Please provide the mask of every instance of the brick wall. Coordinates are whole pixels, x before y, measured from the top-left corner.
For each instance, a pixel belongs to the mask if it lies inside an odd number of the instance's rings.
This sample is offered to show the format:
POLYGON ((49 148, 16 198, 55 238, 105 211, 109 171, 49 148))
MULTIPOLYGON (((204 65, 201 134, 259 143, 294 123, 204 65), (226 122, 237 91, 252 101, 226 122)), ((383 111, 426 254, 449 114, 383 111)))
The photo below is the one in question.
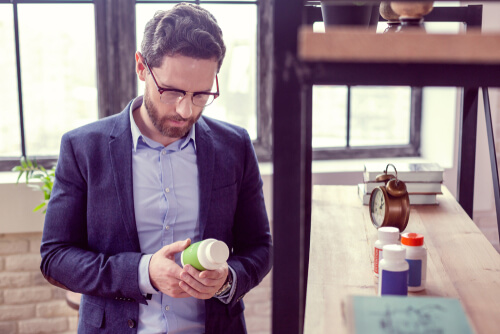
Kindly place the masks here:
POLYGON ((51 285, 45 281, 39 269, 40 263, 40 257, 39 250, 41 238, 41 233, 25 233, 21 234, 0 234, 0 334, 59 333, 72 334, 76 333, 77 323, 77 312, 66 305, 65 291, 51 285))

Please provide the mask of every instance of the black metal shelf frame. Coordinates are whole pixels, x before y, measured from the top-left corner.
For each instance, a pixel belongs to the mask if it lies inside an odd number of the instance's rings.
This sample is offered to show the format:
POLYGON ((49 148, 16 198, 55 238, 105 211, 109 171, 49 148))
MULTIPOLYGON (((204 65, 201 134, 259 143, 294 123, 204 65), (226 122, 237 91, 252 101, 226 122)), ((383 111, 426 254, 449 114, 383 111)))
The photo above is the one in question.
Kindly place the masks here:
MULTIPOLYGON (((487 87, 500 87, 500 66, 479 64, 397 64, 334 62, 304 62, 297 58, 297 32, 302 24, 310 24, 316 21, 322 21, 321 12, 318 7, 306 6, 300 1, 275 0, 273 30, 274 47, 273 62, 273 170, 273 229, 274 249, 272 328, 274 334, 289 333, 298 334, 303 333, 311 225, 312 97, 312 84, 373 85, 446 86, 462 87, 459 144, 457 198, 464 210, 472 218, 476 145, 478 101, 479 88, 483 86, 483 93, 492 171, 494 175, 497 169, 487 87)), ((464 22, 467 28, 480 28, 482 21, 482 5, 471 5, 462 7, 437 7, 426 17, 426 21, 439 21, 464 22)), ((494 184, 498 215, 500 218, 500 192, 497 173, 494 184)), ((325 261, 333 260, 325 257, 325 261)))

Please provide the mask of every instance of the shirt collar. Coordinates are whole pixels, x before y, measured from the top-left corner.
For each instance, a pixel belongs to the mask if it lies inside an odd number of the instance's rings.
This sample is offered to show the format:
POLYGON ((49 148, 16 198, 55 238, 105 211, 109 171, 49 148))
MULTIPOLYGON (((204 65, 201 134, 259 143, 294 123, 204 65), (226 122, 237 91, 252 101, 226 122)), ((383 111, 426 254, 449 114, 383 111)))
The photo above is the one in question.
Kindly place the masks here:
MULTIPOLYGON (((142 137, 146 141, 152 141, 152 140, 143 135, 134 120, 133 115, 133 111, 141 106, 143 102, 143 96, 137 96, 133 101, 130 107, 129 114, 131 127, 133 150, 136 153, 138 142, 142 137)), ((192 140, 195 151, 196 151, 195 128, 194 124, 185 137, 180 139, 178 143, 179 150, 184 149, 190 142, 192 140)))

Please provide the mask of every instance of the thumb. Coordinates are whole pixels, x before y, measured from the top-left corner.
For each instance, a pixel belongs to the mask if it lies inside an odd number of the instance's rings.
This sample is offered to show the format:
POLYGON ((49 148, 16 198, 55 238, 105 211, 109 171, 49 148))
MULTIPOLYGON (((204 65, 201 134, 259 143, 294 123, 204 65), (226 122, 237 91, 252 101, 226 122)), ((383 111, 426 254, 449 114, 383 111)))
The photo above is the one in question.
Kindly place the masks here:
POLYGON ((191 241, 188 237, 186 240, 181 240, 165 246, 163 248, 163 253, 165 257, 172 257, 177 253, 181 252, 185 249, 190 245, 191 241))

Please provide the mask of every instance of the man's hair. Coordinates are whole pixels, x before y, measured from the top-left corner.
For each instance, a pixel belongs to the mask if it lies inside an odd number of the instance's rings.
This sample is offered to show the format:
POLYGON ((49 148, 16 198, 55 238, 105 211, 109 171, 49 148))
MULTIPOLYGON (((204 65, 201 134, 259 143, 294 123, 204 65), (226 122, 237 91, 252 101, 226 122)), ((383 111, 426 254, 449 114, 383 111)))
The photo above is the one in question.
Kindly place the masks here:
POLYGON ((197 5, 184 3, 180 3, 169 10, 156 12, 154 16, 146 25, 141 46, 141 53, 151 67, 160 67, 165 56, 171 56, 180 55, 200 59, 207 59, 216 58, 219 71, 225 55, 226 49, 222 37, 222 31, 218 25, 214 16, 205 9, 197 5))

